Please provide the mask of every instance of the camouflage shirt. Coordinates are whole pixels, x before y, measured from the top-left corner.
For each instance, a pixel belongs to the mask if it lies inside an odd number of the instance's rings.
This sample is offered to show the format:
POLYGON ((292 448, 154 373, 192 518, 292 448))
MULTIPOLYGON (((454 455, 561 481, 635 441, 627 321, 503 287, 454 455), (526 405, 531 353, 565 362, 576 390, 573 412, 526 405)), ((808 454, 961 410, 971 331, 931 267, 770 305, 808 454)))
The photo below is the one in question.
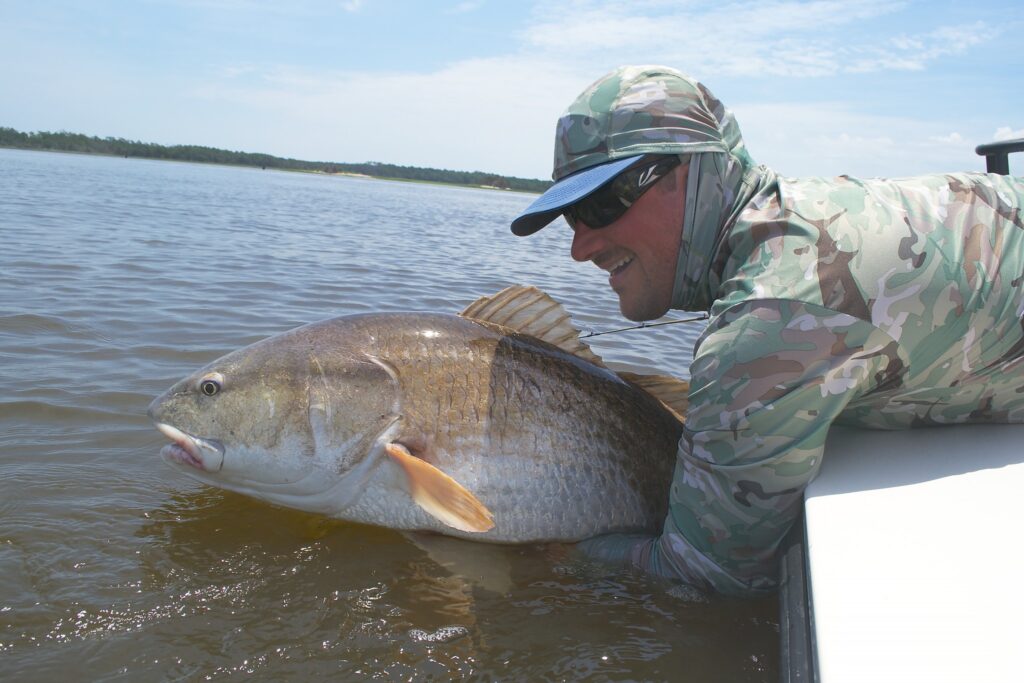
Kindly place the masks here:
MULTIPOLYGON (((600 557, 627 560, 650 571, 723 592, 743 593, 774 588, 777 548, 801 509, 804 490, 819 468, 829 427, 836 422, 880 430, 980 422, 1024 422, 1024 178, 962 173, 899 179, 785 179, 750 163, 745 151, 738 157, 711 151, 692 154, 688 212, 676 285, 675 307, 710 310, 711 321, 696 345, 691 372, 691 400, 670 494, 670 512, 659 538, 608 536, 586 542, 583 548, 600 557)), ((733 147, 743 145, 735 127, 733 147)), ((735 126, 730 116, 714 116, 735 126)))

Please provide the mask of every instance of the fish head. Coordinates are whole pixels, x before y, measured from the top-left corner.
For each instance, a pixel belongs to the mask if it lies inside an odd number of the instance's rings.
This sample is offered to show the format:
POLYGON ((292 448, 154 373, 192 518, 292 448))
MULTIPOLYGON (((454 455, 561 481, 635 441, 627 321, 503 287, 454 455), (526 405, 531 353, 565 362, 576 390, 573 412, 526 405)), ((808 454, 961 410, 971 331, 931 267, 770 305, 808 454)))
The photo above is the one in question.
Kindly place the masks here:
POLYGON ((230 353, 178 382, 151 403, 147 412, 159 431, 173 441, 160 452, 166 461, 203 482, 290 507, 330 514, 346 507, 357 496, 370 459, 383 452, 382 434, 396 421, 397 387, 389 368, 345 343, 345 335, 307 326, 230 353))

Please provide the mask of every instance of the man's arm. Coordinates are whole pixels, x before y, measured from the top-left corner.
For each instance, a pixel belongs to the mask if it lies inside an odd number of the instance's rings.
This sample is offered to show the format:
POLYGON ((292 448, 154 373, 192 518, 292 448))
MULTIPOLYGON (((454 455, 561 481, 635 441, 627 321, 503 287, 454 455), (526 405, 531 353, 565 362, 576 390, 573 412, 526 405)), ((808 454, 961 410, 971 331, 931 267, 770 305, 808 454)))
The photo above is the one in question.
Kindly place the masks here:
POLYGON ((698 344, 691 372, 690 404, 670 493, 670 510, 660 537, 614 535, 588 540, 580 546, 589 556, 631 563, 651 573, 677 578, 701 587, 728 593, 743 593, 774 588, 776 549, 800 510, 804 489, 818 471, 829 427, 851 400, 898 377, 903 367, 896 342, 868 322, 818 306, 785 300, 748 301, 716 316, 698 344))

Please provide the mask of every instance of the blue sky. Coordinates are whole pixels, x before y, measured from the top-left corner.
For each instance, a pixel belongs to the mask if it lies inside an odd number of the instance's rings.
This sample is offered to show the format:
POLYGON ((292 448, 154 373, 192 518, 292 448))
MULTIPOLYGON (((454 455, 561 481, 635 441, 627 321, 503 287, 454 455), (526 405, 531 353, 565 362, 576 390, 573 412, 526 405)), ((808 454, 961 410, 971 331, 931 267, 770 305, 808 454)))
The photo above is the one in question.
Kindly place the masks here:
MULTIPOLYGON (((81 0, 0 1, 0 125, 25 130, 63 130, 170 144, 198 144, 314 160, 385 162, 548 178, 555 119, 575 96, 600 75, 621 64, 667 64, 699 78, 735 112, 753 157, 786 175, 898 176, 937 171, 984 169, 973 148, 984 141, 1024 136, 1024 7, 1018 0, 965 2, 878 0, 718 2, 644 0, 543 2, 358 0, 81 0)), ((1024 163, 1014 158, 1011 169, 1021 174, 1024 163)))

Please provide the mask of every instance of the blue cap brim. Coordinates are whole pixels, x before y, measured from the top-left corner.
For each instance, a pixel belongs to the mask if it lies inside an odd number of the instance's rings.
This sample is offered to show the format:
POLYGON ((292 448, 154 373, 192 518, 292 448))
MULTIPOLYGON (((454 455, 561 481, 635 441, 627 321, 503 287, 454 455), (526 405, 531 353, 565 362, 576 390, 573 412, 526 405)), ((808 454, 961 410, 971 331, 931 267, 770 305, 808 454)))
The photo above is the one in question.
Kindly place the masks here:
POLYGON ((521 214, 511 223, 511 230, 515 235, 526 236, 537 232, 559 216, 565 208, 584 198, 608 182, 644 155, 636 155, 585 169, 561 179, 539 197, 521 214))

